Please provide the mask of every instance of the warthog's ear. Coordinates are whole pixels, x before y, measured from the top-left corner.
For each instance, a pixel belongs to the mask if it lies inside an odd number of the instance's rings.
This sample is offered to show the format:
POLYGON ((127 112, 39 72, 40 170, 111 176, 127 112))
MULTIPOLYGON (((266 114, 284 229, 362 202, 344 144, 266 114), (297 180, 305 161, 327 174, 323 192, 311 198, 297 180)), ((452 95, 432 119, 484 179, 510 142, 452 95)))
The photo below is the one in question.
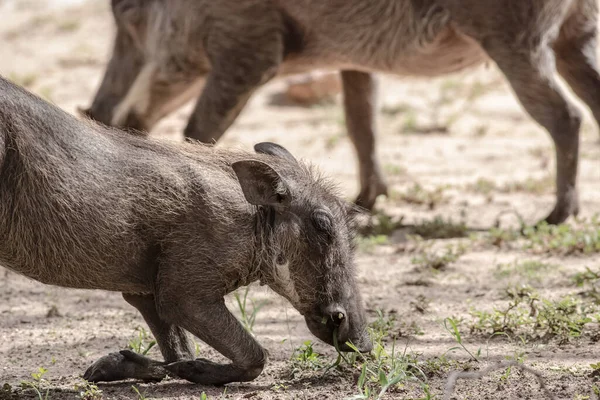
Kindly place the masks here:
POLYGON ((250 204, 257 205, 284 205, 289 203, 291 199, 289 189, 278 173, 268 165, 262 162, 254 160, 245 160, 233 163, 232 167, 237 176, 239 182, 246 199, 250 204))
POLYGON ((296 158, 286 149, 282 146, 271 142, 262 142, 255 145, 254 148, 257 153, 260 153, 280 157, 297 163, 296 158))

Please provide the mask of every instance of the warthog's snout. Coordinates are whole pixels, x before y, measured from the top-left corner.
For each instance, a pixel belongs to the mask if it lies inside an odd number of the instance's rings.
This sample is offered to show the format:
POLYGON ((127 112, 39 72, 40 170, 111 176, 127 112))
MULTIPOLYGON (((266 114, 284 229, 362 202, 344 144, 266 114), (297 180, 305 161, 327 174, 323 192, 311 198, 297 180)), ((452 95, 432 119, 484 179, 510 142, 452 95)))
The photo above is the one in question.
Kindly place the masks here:
POLYGON ((335 345, 334 338, 337 334, 337 342, 339 350, 350 352, 354 350, 345 343, 349 342, 361 352, 366 353, 372 351, 372 344, 368 334, 364 316, 362 314, 362 310, 357 313, 348 312, 344 307, 338 304, 331 304, 324 307, 317 312, 305 315, 306 323, 311 333, 324 342, 331 345, 335 345))

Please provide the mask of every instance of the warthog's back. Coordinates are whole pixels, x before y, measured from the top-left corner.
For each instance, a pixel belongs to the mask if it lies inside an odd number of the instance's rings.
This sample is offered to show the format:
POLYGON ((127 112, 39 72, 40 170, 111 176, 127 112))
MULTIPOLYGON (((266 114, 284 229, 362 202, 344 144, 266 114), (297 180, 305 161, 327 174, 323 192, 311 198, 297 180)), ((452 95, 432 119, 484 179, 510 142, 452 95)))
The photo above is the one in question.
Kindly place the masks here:
MULTIPOLYGON (((100 288, 111 290, 124 290, 122 283, 126 277, 128 291, 148 291, 154 274, 139 269, 141 265, 151 266, 160 245, 159 239, 181 222, 189 219, 189 210, 203 207, 202 201, 219 201, 217 197, 227 197, 217 189, 212 192, 210 181, 225 181, 232 178, 226 167, 226 160, 199 146, 183 146, 180 152, 178 147, 81 122, 34 96, 0 78, 0 143, 6 142, 6 150, 2 149, 0 177, 0 264, 45 283, 84 288, 100 288)), ((197 218, 202 220, 202 211, 196 211, 197 218)), ((229 193, 229 201, 237 195, 229 193)))

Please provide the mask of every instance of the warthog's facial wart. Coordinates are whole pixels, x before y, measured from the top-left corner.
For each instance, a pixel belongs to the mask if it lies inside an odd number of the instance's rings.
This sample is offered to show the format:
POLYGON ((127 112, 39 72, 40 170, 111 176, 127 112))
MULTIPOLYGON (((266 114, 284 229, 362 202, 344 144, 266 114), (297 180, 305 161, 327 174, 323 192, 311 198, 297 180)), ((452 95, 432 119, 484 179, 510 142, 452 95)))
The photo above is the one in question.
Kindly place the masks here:
POLYGON ((296 291, 294 283, 290 275, 290 264, 289 260, 285 260, 280 256, 276 256, 273 261, 274 269, 274 274, 277 286, 281 288, 282 294, 285 297, 296 307, 300 304, 300 297, 296 291))

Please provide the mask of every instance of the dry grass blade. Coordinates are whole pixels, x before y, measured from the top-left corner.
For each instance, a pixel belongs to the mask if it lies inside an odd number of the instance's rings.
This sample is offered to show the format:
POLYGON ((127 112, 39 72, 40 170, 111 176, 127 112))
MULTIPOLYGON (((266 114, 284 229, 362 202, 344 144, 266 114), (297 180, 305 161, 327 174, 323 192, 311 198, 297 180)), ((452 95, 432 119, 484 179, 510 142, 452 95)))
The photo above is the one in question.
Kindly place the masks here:
POLYGON ((538 382, 541 388, 545 393, 548 399, 555 400, 558 398, 552 394, 546 385, 543 375, 539 372, 516 361, 508 361, 506 362, 501 362, 479 371, 475 372, 454 371, 449 376, 445 387, 443 400, 450 400, 452 397, 458 379, 479 379, 494 371, 500 370, 511 367, 514 367, 519 369, 534 376, 538 382))

